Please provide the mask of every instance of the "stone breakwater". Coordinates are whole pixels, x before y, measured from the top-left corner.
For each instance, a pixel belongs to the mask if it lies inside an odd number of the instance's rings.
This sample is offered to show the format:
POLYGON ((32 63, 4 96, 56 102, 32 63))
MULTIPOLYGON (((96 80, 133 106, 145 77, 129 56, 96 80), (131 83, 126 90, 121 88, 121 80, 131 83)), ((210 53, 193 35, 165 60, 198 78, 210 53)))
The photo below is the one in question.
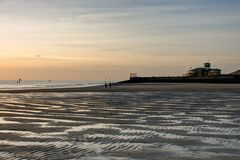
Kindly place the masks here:
POLYGON ((237 93, 178 93, 168 92, 110 93, 92 93, 48 93, 0 94, 0 159, 64 159, 81 159, 98 160, 115 159, 119 160, 138 159, 215 159, 240 159, 240 95, 237 93))

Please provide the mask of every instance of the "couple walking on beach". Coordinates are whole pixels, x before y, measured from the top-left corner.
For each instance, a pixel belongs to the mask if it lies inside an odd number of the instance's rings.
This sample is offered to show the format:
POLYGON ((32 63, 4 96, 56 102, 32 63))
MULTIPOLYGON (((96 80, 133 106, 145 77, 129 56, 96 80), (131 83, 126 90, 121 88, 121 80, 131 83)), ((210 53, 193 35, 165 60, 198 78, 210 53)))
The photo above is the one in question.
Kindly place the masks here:
POLYGON ((108 88, 109 85, 109 88, 112 88, 112 85, 110 77, 109 78, 109 82, 107 84, 107 80, 105 76, 105 86, 104 84, 105 88, 108 88))
POLYGON ((112 84, 110 82, 109 84, 105 83, 105 88, 108 88, 109 85, 109 88, 112 88, 112 84))

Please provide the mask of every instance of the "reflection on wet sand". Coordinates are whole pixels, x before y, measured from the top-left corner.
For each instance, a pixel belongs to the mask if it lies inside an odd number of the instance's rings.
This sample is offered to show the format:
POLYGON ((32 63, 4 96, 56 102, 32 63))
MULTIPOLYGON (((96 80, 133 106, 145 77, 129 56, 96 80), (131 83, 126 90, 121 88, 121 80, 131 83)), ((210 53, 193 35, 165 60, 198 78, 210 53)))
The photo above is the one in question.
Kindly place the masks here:
POLYGON ((138 93, 28 93, 20 95, 18 94, 0 94, 0 159, 94 159, 102 160, 109 159, 115 159, 119 160, 130 159, 214 159, 239 159, 240 147, 240 96, 236 93, 181 93, 142 92, 138 93))

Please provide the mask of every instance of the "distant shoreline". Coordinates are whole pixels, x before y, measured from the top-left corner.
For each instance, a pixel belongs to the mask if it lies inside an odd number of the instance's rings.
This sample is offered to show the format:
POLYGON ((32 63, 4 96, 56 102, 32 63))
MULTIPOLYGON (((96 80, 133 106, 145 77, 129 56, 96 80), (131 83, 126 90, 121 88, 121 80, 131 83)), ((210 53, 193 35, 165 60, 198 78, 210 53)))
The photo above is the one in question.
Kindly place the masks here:
POLYGON ((106 88, 102 85, 90 87, 85 87, 65 88, 61 88, 39 89, 33 89, 11 90, 0 90, 0 93, 30 93, 47 92, 52 93, 50 92, 55 92, 59 93, 68 92, 229 92, 240 93, 240 84, 221 84, 199 83, 114 83, 112 87, 113 88, 106 88))

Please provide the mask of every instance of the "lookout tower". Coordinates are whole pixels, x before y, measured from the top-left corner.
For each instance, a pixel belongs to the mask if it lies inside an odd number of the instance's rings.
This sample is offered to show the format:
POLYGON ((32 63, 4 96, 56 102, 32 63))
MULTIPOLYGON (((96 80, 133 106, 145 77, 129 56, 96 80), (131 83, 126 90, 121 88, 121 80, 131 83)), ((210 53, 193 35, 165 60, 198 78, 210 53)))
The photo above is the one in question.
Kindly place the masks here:
POLYGON ((211 68, 211 63, 204 63, 204 67, 207 68, 211 68))

